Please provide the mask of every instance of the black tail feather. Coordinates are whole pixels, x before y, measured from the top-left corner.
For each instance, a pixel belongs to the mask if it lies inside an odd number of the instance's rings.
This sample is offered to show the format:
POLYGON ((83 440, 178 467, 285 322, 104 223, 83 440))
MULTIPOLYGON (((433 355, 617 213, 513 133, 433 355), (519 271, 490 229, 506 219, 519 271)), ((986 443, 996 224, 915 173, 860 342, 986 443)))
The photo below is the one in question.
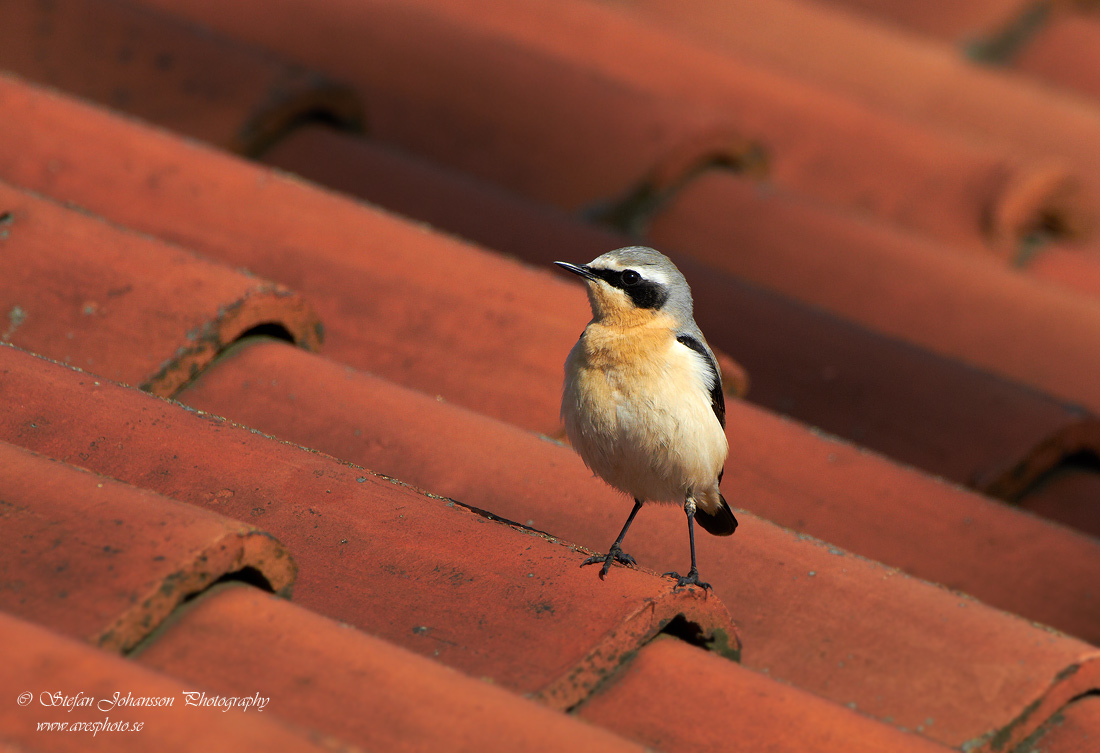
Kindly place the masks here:
POLYGON ((730 508, 723 497, 719 493, 720 504, 717 510, 712 513, 704 510, 700 507, 696 509, 695 518, 702 528, 712 535, 721 536, 732 535, 737 527, 738 523, 730 508))

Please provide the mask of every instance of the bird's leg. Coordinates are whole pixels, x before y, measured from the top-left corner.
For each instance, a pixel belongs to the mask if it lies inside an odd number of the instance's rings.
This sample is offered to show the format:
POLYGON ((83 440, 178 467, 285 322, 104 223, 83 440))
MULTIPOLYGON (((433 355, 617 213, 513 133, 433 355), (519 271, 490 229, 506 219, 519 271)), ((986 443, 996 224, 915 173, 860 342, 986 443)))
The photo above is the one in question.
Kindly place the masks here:
POLYGON ((610 568, 613 561, 617 561, 621 563, 632 567, 637 565, 635 559, 621 550, 621 543, 628 529, 636 515, 643 505, 643 501, 635 498, 635 504, 626 522, 617 538, 606 555, 592 555, 582 563, 581 567, 599 562, 603 563, 599 576, 602 581, 610 568))
POLYGON ((705 590, 712 588, 710 584, 699 580, 699 575, 696 562, 694 535, 694 517, 696 509, 696 502, 690 493, 685 500, 684 508, 687 518, 691 559, 691 568, 687 576, 681 576, 675 572, 668 572, 663 575, 677 578, 677 588, 692 585, 696 585, 705 590))

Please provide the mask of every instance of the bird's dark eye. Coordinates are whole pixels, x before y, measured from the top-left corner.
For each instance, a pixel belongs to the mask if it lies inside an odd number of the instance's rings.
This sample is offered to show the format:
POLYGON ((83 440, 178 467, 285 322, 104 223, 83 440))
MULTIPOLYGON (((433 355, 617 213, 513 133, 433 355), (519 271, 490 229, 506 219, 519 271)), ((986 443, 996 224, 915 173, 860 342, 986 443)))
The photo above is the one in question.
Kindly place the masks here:
POLYGON ((641 279, 641 275, 635 270, 628 269, 628 270, 623 271, 621 278, 623 285, 630 286, 637 284, 641 279))

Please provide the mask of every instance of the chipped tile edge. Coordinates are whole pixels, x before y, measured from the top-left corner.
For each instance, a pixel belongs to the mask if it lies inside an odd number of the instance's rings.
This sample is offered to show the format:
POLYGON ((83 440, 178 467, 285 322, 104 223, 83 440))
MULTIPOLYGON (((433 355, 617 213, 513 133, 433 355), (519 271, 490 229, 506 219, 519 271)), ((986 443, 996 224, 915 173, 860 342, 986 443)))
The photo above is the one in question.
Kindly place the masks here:
POLYGON ((248 526, 239 525, 228 529, 219 539, 196 551, 171 574, 159 581, 150 593, 137 596, 134 605, 89 639, 91 643, 102 649, 123 654, 130 652, 167 620, 182 605, 229 575, 248 569, 258 571, 277 595, 288 596, 297 574, 297 565, 288 550, 270 534, 248 526))
POLYGON ((275 284, 263 284, 251 289, 242 297, 219 308, 216 316, 195 330, 187 333, 188 344, 180 346, 172 357, 163 362, 158 370, 138 387, 143 390, 161 397, 171 397, 184 388, 226 348, 243 335, 261 326, 274 326, 286 331, 295 345, 313 351, 319 350, 324 332, 318 315, 302 295, 275 284))
POLYGON ((742 644, 735 625, 724 605, 715 596, 692 588, 684 589, 668 584, 653 598, 647 599, 599 640, 588 653, 557 678, 531 696, 538 702, 561 711, 568 711, 587 699, 604 682, 618 673, 641 648, 661 635, 677 618, 681 618, 699 631, 700 642, 708 649, 733 661, 739 661, 742 644))
POLYGON ((1064 668, 1054 676, 1049 686, 1036 698, 1032 700, 1007 724, 961 744, 957 747, 965 753, 1007 753, 1014 750, 1072 702, 1082 696, 1100 691, 1100 649, 1096 649, 1064 668))

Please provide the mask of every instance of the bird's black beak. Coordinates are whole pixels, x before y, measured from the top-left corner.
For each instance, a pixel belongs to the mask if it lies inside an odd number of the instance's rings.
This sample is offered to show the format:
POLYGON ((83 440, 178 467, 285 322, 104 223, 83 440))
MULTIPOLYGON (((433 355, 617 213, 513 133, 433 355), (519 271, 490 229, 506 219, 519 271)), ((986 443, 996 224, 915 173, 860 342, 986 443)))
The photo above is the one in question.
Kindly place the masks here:
POLYGON ((584 265, 576 265, 566 262, 556 261, 555 264, 563 269, 590 280, 595 280, 599 279, 592 271, 590 268, 584 265))

